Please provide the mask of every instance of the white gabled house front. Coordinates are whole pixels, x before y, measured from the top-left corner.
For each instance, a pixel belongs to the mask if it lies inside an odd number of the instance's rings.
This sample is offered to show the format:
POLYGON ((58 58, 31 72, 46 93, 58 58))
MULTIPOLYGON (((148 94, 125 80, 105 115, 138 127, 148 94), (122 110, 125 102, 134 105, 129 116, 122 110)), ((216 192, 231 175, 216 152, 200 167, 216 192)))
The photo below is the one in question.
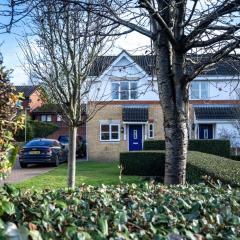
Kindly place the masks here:
MULTIPOLYGON (((119 159, 119 153, 123 151, 131 151, 142 150, 144 141, 148 139, 164 139, 163 116, 157 89, 157 84, 154 74, 154 61, 152 56, 132 56, 123 50, 118 56, 101 56, 95 63, 91 72, 91 76, 97 77, 93 88, 90 94, 95 95, 95 101, 100 107, 94 116, 86 125, 86 131, 88 147, 88 159, 96 161, 111 161, 119 159)), ((189 126, 190 137, 197 139, 211 139, 224 137, 222 132, 234 132, 236 140, 239 136, 235 123, 240 117, 240 106, 238 82, 238 77, 234 71, 230 68, 224 69, 223 66, 217 66, 217 69, 208 72, 204 75, 197 78, 192 82, 190 89, 191 116, 189 126)), ((88 102, 88 109, 91 113, 91 102, 88 102)))

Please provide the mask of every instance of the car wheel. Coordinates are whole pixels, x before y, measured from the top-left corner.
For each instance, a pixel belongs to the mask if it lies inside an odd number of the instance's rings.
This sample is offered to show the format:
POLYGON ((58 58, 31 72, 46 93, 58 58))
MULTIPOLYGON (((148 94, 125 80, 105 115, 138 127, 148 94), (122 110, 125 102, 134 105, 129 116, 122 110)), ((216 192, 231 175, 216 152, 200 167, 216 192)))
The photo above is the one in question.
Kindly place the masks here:
POLYGON ((56 167, 59 166, 59 156, 57 155, 56 154, 54 166, 56 167))
POLYGON ((20 167, 23 168, 27 168, 27 164, 25 163, 21 163, 20 161, 20 167))

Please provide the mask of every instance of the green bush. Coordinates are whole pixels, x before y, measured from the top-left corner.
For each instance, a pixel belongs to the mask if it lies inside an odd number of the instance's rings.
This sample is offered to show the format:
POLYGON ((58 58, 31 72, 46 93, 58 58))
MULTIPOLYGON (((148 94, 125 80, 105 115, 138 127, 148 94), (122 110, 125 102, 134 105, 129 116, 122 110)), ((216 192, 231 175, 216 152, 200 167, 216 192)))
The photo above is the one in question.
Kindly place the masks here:
MULTIPOLYGON (((191 139, 190 141, 189 139, 189 144, 188 149, 191 151, 197 151, 216 155, 225 157, 229 157, 230 155, 230 141, 228 140, 221 140, 217 139, 209 140, 195 140, 191 139)), ((165 150, 165 140, 148 140, 144 142, 144 150, 165 150)))
POLYGON ((236 161, 240 161, 240 155, 231 155, 230 157, 231 159, 236 161))
POLYGON ((144 141, 144 150, 165 150, 165 140, 146 140, 148 141, 144 141))
POLYGON ((120 153, 120 165, 121 165, 123 169, 122 173, 125 175, 129 175, 148 176, 164 176, 165 157, 165 153, 164 152, 156 151, 138 151, 136 152, 126 152, 120 153))
POLYGON ((151 184, 147 184, 140 185, 134 185, 108 186, 94 187, 86 185, 81 186, 75 190, 61 189, 53 191, 46 190, 41 192, 21 192, 8 187, 0 188, 1 199, 0 212, 5 214, 0 216, 0 239, 10 239, 6 237, 6 230, 11 223, 17 224, 20 236, 14 239, 41 239, 45 240, 54 239, 62 239, 66 240, 79 239, 84 239, 88 240, 95 239, 127 239, 131 240, 136 239, 154 240, 161 239, 184 239, 188 240, 207 239, 214 239, 236 240, 240 238, 240 202, 239 198, 240 194, 240 189, 225 189, 217 185, 211 187, 206 185, 184 186, 167 186, 151 184))
MULTIPOLYGON (((47 123, 38 121, 28 120, 27 123, 27 141, 28 141, 34 138, 42 138, 46 137, 54 132, 60 128, 56 125, 52 123, 47 123)), ((20 142, 25 141, 25 129, 20 129, 15 135, 15 140, 20 142)))
MULTIPOLYGON (((198 152, 190 151, 188 152, 187 169, 187 182, 192 183, 198 183, 203 181, 203 176, 207 175, 211 177, 216 180, 220 179, 222 182, 240 186, 240 162, 214 155, 198 152)), ((128 152, 120 154, 120 163, 123 167, 123 174, 128 175, 153 176, 157 176, 164 177, 165 159, 165 153, 162 151, 144 151, 142 152, 128 152)))
POLYGON ((215 139, 213 140, 189 140, 189 144, 188 149, 191 151, 195 151, 207 153, 216 155, 229 158, 230 154, 230 142, 229 140, 225 140, 215 139))
POLYGON ((216 180, 218 179, 225 183, 227 183, 234 186, 240 186, 240 162, 236 161, 226 158, 214 155, 198 152, 189 152, 188 156, 187 167, 187 179, 189 183, 199 183, 201 180, 202 176, 206 175, 211 177, 216 180))
POLYGON ((56 125, 52 123, 49 123, 37 121, 32 121, 32 123, 34 131, 34 138, 43 138, 48 136, 53 133, 60 128, 56 125))

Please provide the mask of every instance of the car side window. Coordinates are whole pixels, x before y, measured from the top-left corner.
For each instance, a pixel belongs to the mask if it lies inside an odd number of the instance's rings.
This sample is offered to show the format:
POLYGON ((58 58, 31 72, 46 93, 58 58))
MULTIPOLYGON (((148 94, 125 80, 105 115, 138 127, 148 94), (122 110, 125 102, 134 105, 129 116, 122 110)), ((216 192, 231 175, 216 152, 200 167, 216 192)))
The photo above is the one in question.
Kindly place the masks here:
POLYGON ((56 147, 60 147, 60 144, 56 141, 55 140, 53 146, 56 147))

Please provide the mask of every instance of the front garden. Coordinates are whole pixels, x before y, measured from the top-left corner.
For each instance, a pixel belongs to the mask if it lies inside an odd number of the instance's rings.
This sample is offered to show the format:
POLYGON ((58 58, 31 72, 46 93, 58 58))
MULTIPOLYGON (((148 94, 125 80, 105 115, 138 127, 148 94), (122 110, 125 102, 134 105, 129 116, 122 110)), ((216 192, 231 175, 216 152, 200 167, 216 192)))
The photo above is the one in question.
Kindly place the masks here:
POLYGON ((13 186, 6 186, 0 189, 2 200, 0 206, 0 239, 6 239, 6 234, 22 236, 18 239, 46 240, 51 239, 87 240, 94 239, 100 240, 107 239, 140 239, 201 240, 240 239, 240 161, 235 161, 228 158, 189 150, 187 169, 187 186, 165 186, 161 183, 164 173, 165 150, 147 150, 135 153, 129 152, 121 154, 121 170, 118 163, 77 162, 76 182, 77 188, 73 190, 66 189, 67 175, 67 164, 63 164, 59 167, 49 172, 13 186), (158 175, 157 182, 151 181, 155 175, 158 175))

